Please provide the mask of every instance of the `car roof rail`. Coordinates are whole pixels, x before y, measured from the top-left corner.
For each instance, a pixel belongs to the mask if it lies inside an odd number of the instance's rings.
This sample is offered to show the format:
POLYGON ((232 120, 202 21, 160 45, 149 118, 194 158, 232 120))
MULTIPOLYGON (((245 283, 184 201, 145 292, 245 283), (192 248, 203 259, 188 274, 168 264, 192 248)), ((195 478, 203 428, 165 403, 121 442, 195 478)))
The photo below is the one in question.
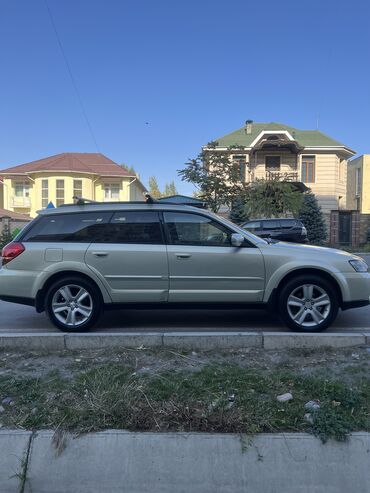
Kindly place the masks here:
POLYGON ((162 202, 153 198, 149 193, 145 192, 143 194, 145 200, 141 201, 117 201, 101 202, 77 196, 72 197, 75 203, 69 204, 62 204, 58 207, 65 207, 89 205, 93 205, 122 204, 126 205, 131 204, 150 204, 171 205, 175 205, 179 206, 184 205, 189 205, 187 204, 181 204, 174 202, 162 202))

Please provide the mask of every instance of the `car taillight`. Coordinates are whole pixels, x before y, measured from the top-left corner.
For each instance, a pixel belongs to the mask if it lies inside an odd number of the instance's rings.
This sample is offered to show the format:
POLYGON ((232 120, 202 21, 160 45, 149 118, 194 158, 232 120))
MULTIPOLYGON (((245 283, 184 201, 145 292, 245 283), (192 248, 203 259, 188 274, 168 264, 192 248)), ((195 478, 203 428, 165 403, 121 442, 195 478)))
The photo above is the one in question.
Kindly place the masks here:
POLYGON ((2 265, 5 265, 17 257, 25 251, 25 248, 23 244, 18 242, 11 242, 3 248, 1 256, 2 260, 2 265))

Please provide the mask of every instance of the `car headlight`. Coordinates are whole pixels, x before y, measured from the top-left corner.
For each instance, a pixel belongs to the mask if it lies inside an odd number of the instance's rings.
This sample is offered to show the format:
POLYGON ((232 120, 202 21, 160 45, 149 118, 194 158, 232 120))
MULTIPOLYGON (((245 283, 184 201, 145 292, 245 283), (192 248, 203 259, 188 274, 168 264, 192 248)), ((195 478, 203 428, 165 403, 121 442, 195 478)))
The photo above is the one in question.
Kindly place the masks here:
POLYGON ((368 272, 369 268, 368 264, 363 260, 357 260, 353 259, 355 260, 350 260, 349 262, 356 272, 368 272))

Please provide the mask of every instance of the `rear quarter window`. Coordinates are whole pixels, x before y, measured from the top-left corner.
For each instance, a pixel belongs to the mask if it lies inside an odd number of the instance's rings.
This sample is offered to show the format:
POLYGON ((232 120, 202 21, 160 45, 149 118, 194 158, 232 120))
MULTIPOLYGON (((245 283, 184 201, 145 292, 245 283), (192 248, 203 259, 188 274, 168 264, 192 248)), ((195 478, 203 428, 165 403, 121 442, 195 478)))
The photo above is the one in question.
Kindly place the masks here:
POLYGON ((290 229, 299 226, 298 221, 294 219, 288 219, 284 220, 281 220, 281 225, 282 229, 290 229))
POLYGON ((98 241, 103 241, 106 235, 105 226, 113 214, 110 212, 95 212, 91 213, 65 214, 55 214, 47 216, 43 216, 39 219, 27 230, 21 240, 27 242, 84 242, 88 243, 98 241))

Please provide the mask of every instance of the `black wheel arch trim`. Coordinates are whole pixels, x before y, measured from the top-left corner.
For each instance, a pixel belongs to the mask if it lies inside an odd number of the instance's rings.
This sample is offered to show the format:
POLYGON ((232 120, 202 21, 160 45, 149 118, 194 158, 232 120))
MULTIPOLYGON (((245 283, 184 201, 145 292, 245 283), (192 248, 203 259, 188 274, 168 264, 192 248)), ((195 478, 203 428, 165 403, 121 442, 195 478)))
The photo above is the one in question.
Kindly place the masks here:
POLYGON ((87 274, 79 271, 68 270, 64 271, 57 272, 50 276, 45 282, 41 289, 38 290, 36 297, 32 306, 35 306, 37 313, 41 313, 45 311, 45 296, 49 288, 52 284, 60 279, 67 277, 78 277, 89 282, 93 283, 98 290, 103 299, 103 294, 101 288, 93 278, 87 274))

